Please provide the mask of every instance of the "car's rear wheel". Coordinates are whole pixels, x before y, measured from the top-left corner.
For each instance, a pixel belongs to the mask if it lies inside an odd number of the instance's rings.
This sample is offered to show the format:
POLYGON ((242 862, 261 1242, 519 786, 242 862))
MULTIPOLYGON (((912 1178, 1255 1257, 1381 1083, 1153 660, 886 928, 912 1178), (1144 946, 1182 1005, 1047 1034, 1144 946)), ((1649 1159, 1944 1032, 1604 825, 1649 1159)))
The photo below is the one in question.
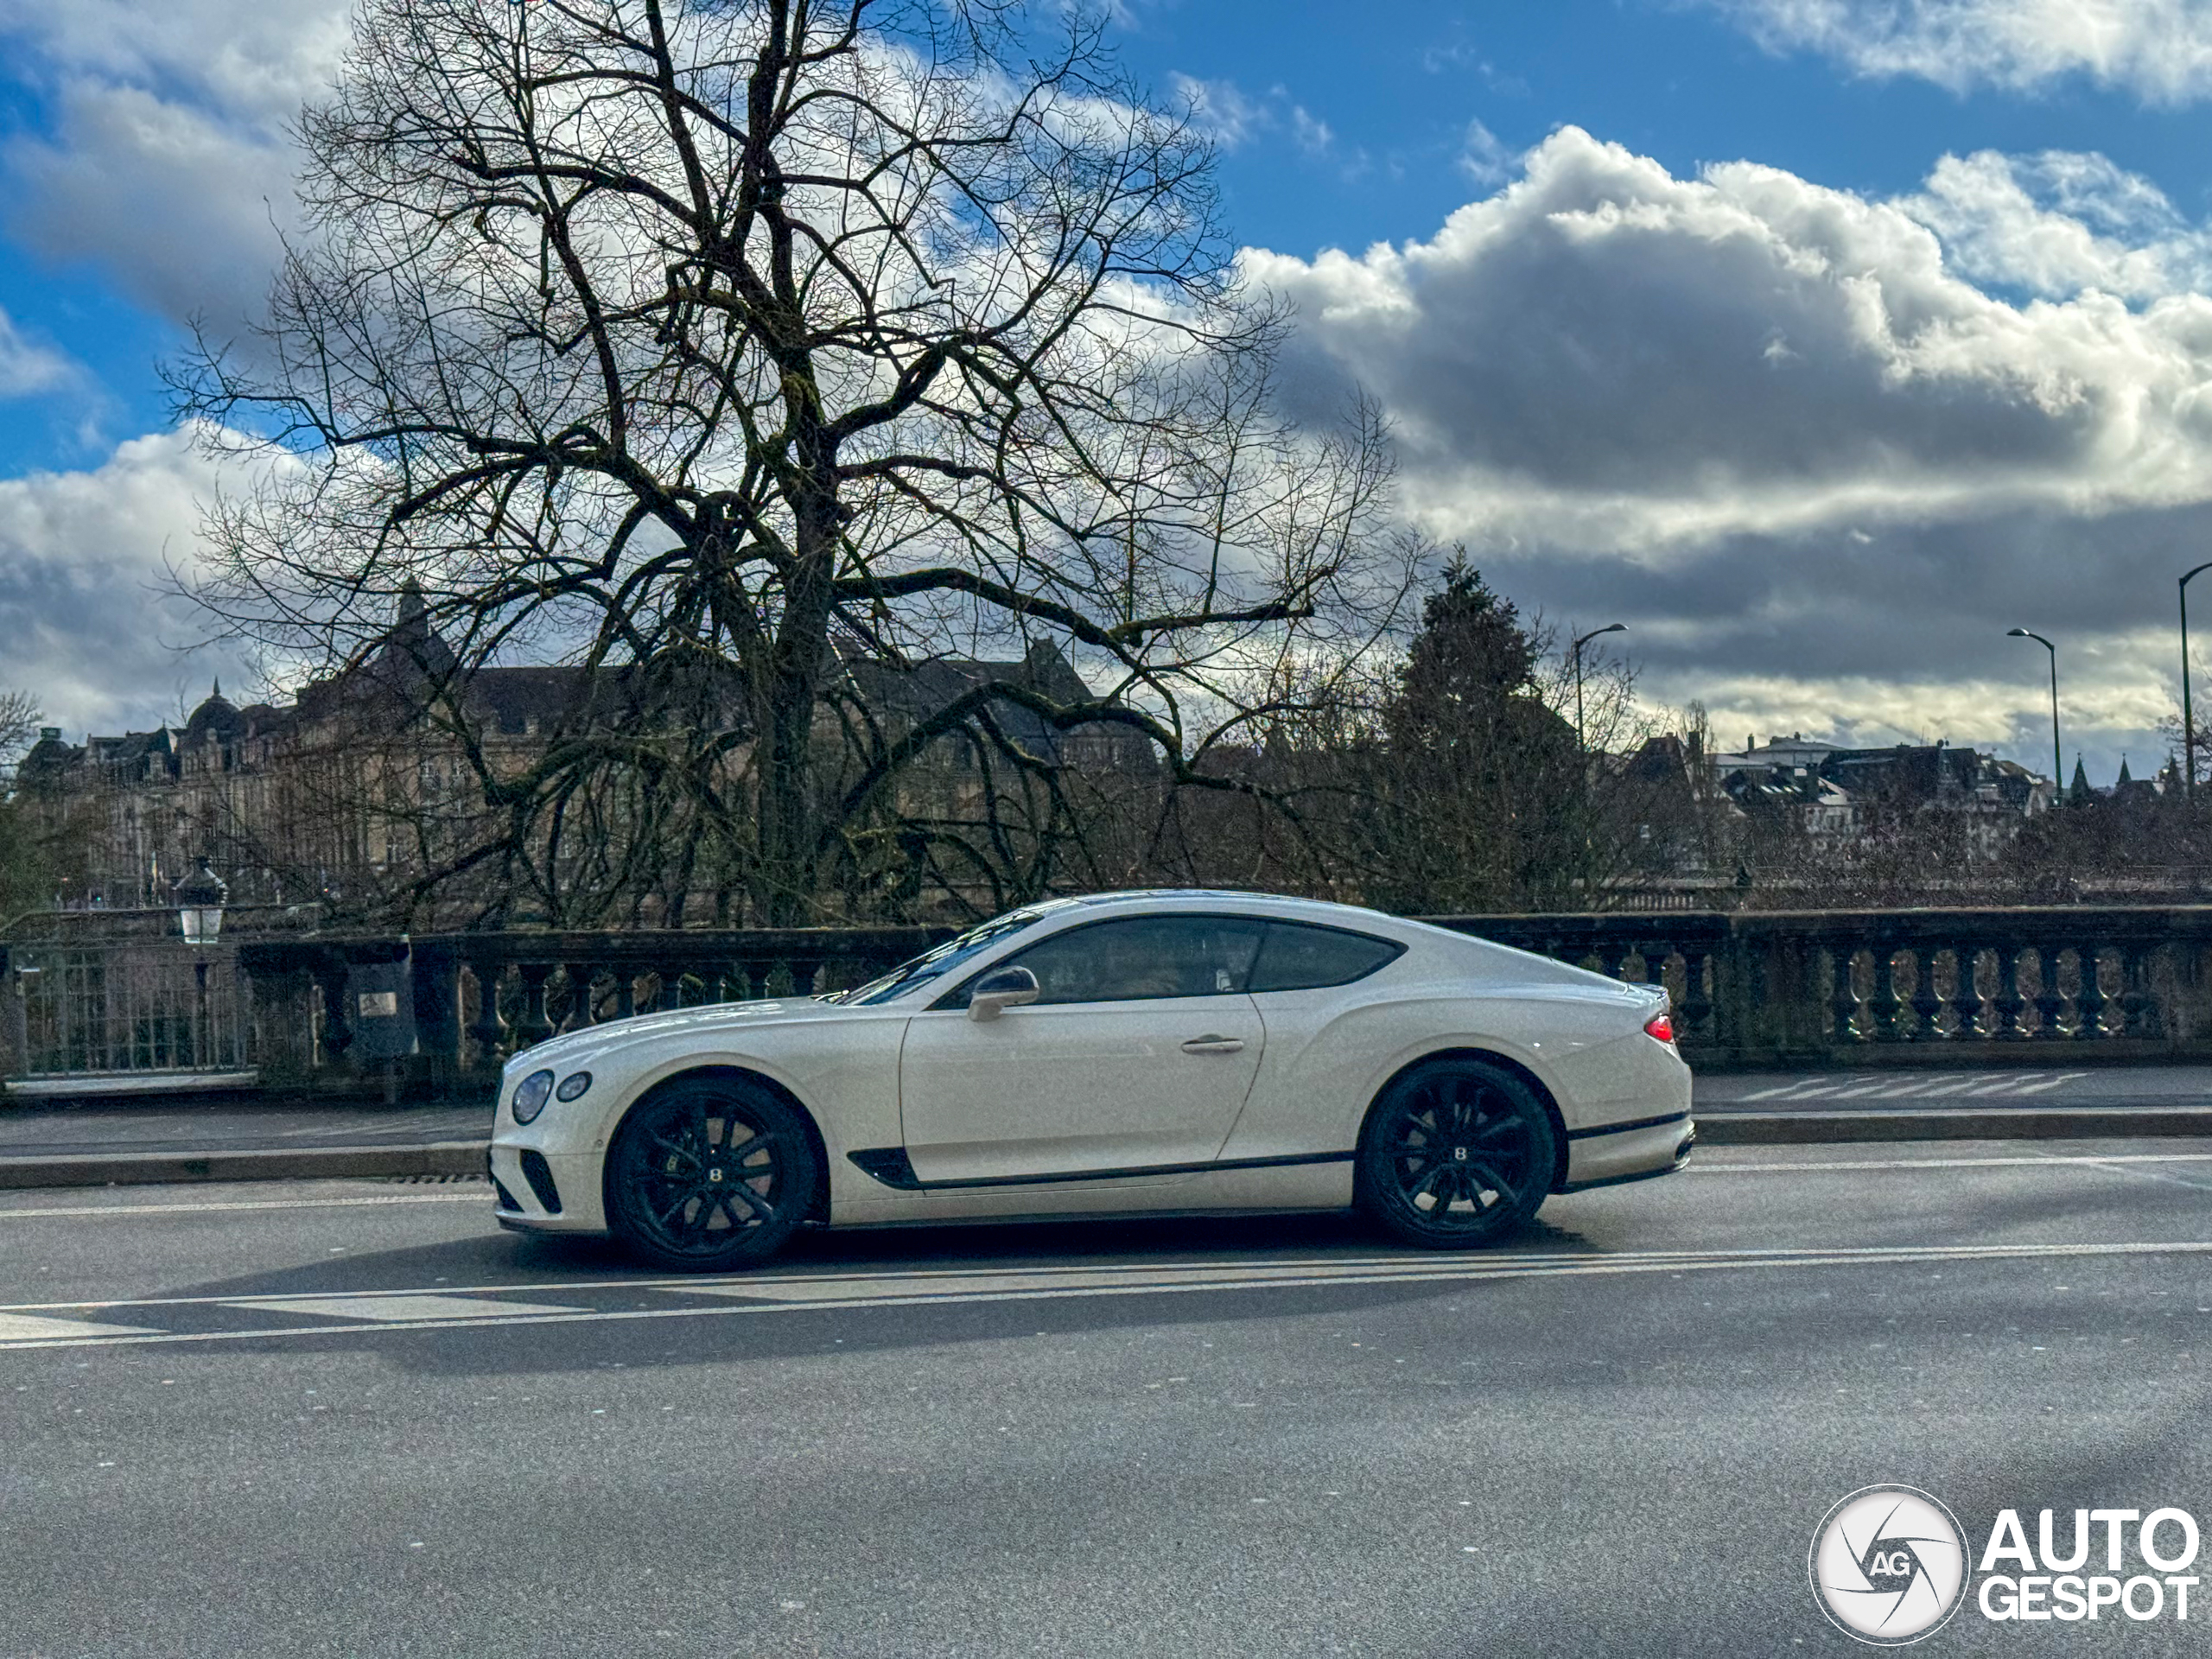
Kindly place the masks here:
POLYGON ((651 1095, 626 1117, 609 1149, 606 1179, 609 1221, 614 1231, 634 1252, 658 1266, 682 1271, 719 1271, 750 1266, 775 1254, 807 1216, 820 1178, 818 1162, 801 1115, 772 1091, 739 1078, 683 1078, 651 1095))
POLYGON ((1531 1221, 1548 1192, 1557 1151, 1554 1127, 1543 1104, 1524 1081, 1502 1067, 1471 1058, 1452 1058, 1424 1063, 1402 1074, 1388 1086, 1369 1113, 1357 1150, 1357 1191, 1362 1208, 1401 1241, 1429 1249, 1477 1249, 1511 1236, 1531 1221))

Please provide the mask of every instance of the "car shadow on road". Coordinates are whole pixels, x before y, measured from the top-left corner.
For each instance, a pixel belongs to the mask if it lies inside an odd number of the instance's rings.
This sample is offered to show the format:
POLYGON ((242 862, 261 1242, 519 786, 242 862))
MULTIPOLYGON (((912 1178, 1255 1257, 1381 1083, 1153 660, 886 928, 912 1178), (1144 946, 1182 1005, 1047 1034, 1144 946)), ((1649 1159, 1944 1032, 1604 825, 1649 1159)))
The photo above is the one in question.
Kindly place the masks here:
MULTIPOLYGON (((226 1338, 227 1352, 369 1350, 410 1373, 506 1375, 780 1359, 812 1353, 856 1353, 966 1341, 1334 1313, 1468 1293, 1473 1286, 1459 1280, 1341 1285, 1309 1281, 1254 1289, 1184 1289, 889 1306, 740 1307, 734 1301, 702 1299, 694 1316, 531 1323, 491 1320, 455 1328, 393 1329, 370 1325, 337 1326, 308 1336, 226 1338)), ((1531 1254, 1598 1253, 1577 1234, 1539 1222, 1506 1246, 1472 1254, 1403 1249, 1350 1214, 937 1226, 804 1235, 764 1271, 777 1277, 1097 1268, 1143 1268, 1324 1262, 1480 1267, 1531 1254)), ((195 1286, 179 1295, 212 1300, 403 1291, 421 1294, 502 1294, 510 1300, 584 1306, 616 1314, 681 1306, 683 1277, 639 1265, 612 1240, 495 1236, 358 1255, 195 1286), (641 1300, 626 1307, 622 1291, 634 1281, 641 1300)), ((710 1275, 697 1281, 741 1299, 745 1275, 710 1275)))

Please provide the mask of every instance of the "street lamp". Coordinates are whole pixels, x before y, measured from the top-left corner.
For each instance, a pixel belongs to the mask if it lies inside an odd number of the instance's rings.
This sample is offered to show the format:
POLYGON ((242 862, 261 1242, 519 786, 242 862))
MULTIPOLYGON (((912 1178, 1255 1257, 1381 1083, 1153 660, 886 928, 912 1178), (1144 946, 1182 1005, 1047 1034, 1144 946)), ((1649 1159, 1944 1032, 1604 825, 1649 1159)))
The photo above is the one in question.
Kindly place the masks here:
POLYGON ((2212 561, 2195 566, 2178 579, 2182 659, 2182 675, 2185 766, 2185 799, 2193 801, 2194 782, 2193 730, 2186 598, 2187 584, 2195 575, 2212 567, 2212 561))
POLYGON ((2054 760, 2054 805, 2063 802, 2064 787, 2061 760, 2057 686, 2055 645, 2044 636, 2021 627, 2008 630, 2007 637, 2026 638, 2044 645, 2050 654, 2054 760))
POLYGON ((1585 645, 1592 639, 1604 634, 1626 631, 1626 625, 1617 622, 1592 631, 1573 639, 1572 648, 1572 656, 1575 690, 1576 728, 1579 751, 1586 747, 1584 729, 1582 657, 1585 645))
POLYGON ((183 938, 190 944, 200 948, 213 944, 219 938, 228 890, 226 883, 214 873, 207 860, 202 856, 193 873, 177 883, 173 892, 183 938))

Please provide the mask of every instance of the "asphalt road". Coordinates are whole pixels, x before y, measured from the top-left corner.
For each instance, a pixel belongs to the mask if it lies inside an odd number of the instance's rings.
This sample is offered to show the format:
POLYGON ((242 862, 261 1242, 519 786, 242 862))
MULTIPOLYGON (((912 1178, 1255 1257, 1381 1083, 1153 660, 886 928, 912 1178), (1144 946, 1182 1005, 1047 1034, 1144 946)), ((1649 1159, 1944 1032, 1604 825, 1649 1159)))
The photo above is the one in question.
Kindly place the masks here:
MULTIPOLYGON (((1011 1228, 817 1236, 766 1274, 702 1283, 639 1271, 605 1246, 534 1244, 492 1231, 480 1185, 272 1185, 0 1194, 0 1653, 48 1655, 1756 1655, 1860 1652, 1815 1609, 1805 1567, 1813 1528, 1834 1502, 1868 1483, 1909 1482, 1948 1503, 1977 1549, 1999 1510, 2182 1506, 2212 1524, 2212 1456, 2204 1430, 2212 1350, 2212 1154, 2200 1141, 1715 1151, 1671 1179, 1553 1200, 1538 1232, 1511 1250, 1469 1258, 1409 1254, 1335 1218, 1011 1228)), ((2202 1654, 2209 1601, 2186 1622, 1990 1624, 1970 1605, 1917 1652, 2202 1654)))

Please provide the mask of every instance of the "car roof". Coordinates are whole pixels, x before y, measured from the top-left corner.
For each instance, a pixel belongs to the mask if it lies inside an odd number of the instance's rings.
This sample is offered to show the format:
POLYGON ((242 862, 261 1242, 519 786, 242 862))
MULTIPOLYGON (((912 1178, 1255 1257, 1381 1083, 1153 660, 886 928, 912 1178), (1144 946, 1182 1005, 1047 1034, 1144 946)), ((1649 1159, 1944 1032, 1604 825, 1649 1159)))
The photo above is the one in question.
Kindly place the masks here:
POLYGON ((1058 914, 1072 908, 1099 909, 1218 911, 1229 908, 1240 912, 1342 925, 1387 924, 1402 925, 1402 920, 1374 910, 1325 901, 1257 892, 1191 888, 1133 889, 1066 899, 1052 907, 1058 914))

